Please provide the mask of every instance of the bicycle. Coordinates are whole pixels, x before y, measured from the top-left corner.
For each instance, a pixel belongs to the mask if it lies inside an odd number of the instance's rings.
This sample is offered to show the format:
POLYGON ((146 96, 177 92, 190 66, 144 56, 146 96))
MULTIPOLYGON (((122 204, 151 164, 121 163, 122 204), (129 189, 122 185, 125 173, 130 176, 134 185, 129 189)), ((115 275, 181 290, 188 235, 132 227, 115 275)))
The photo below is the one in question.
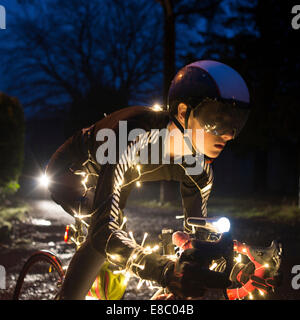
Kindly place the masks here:
MULTIPOLYGON (((66 268, 62 264, 59 258, 54 254, 49 251, 41 250, 31 255, 24 265, 19 275, 13 295, 13 299, 17 300, 33 296, 33 299, 40 299, 39 293, 42 299, 55 299, 63 282, 66 268)), ((242 265, 253 262, 254 267, 254 271, 251 277, 258 278, 265 277, 270 268, 270 264, 272 264, 272 275, 277 273, 281 263, 282 251, 282 245, 274 240, 268 248, 252 247, 232 239, 233 249, 225 254, 222 258, 215 261, 211 261, 210 270, 217 272, 224 272, 229 279, 233 278, 234 271, 242 265)), ((173 229, 163 229, 160 236, 160 243, 155 250, 160 249, 162 254, 176 260, 184 250, 191 248, 191 244, 193 239, 214 243, 220 241, 225 233, 229 235, 229 220, 225 218, 190 218, 186 221, 192 229, 192 233, 188 235, 180 231, 173 233, 173 229)), ((106 272, 112 275, 116 273, 115 280, 118 286, 118 298, 121 299, 125 291, 130 276, 127 269, 120 272, 119 268, 106 263, 104 274, 98 275, 90 290, 87 295, 87 299, 109 300, 108 285, 105 281, 108 281, 106 272), (99 280, 104 281, 104 288, 101 292, 99 285, 99 280)), ((250 278, 244 285, 239 284, 234 288, 229 288, 218 293, 218 298, 231 300, 244 299, 253 299, 256 291, 262 296, 268 293, 263 286, 253 286, 253 282, 250 278)), ((66 226, 64 237, 65 243, 74 243, 78 249, 85 240, 87 232, 88 225, 84 220, 79 217, 75 217, 75 224, 66 226)), ((138 287, 144 283, 156 290, 151 300, 176 299, 164 288, 157 287, 148 281, 139 281, 138 287)), ((141 245, 144 246, 144 239, 141 245)))

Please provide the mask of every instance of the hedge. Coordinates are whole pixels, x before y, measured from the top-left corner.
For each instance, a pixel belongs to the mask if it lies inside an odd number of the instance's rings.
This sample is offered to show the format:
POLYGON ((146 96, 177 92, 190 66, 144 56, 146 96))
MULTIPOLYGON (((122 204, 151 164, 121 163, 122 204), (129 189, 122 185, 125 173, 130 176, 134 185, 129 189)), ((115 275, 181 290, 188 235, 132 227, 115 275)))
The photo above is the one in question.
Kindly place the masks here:
POLYGON ((23 164, 24 154, 24 146, 25 126, 24 113, 22 107, 17 99, 0 92, 0 200, 3 200, 7 195, 15 193, 19 187, 18 183, 23 164))

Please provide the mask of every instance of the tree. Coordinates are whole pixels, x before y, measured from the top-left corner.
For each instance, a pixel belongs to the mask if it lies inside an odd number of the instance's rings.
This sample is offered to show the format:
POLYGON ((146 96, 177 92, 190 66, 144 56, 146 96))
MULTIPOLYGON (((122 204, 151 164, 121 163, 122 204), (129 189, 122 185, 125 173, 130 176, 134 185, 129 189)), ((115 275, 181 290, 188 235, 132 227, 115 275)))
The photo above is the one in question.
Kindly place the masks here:
POLYGON ((34 1, 24 7, 24 12, 15 19, 15 24, 10 27, 9 41, 10 45, 5 48, 7 72, 10 76, 10 85, 8 89, 22 99, 25 108, 30 107, 48 108, 69 107, 71 123, 70 133, 79 128, 89 125, 102 117, 104 113, 109 113, 121 107, 126 107, 131 99, 140 100, 152 91, 157 90, 157 77, 161 68, 160 47, 161 43, 160 30, 160 20, 155 7, 151 2, 134 0, 126 2, 117 0, 108 1, 90 0, 69 0, 61 1, 55 0, 46 2, 34 1))
POLYGON ((215 28, 209 32, 200 33, 204 40, 199 44, 194 43, 196 50, 205 47, 205 54, 206 58, 218 59, 230 65, 240 72, 249 85, 252 104, 252 109, 248 123, 237 140, 232 145, 233 150, 238 153, 246 153, 250 151, 255 153, 255 178, 254 189, 259 193, 267 191, 268 151, 272 145, 294 144, 295 150, 299 150, 299 131, 296 122, 298 110, 299 90, 299 49, 294 46, 297 41, 298 34, 291 28, 291 9, 288 3, 274 0, 256 1, 243 0, 238 2, 232 2, 232 6, 227 8, 231 15, 225 14, 220 28, 215 28))
MULTIPOLYGON (((167 101, 168 91, 172 80, 175 75, 176 67, 176 39, 176 22, 187 23, 190 25, 196 22, 193 16, 198 15, 204 16, 211 19, 214 15, 218 6, 222 0, 204 1, 167 0, 156 0, 163 7, 164 21, 164 35, 163 50, 164 54, 163 65, 163 103, 166 107, 167 101)), ((166 192, 165 183, 163 180, 160 184, 160 203, 164 203, 166 198, 166 192)))

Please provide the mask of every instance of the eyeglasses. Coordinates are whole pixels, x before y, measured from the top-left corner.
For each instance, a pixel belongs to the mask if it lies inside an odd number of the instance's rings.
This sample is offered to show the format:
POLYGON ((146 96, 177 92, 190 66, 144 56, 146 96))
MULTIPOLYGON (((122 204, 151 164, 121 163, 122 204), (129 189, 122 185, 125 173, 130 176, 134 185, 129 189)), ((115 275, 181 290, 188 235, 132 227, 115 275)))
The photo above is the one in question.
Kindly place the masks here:
POLYGON ((250 109, 248 104, 241 102, 233 100, 216 100, 205 98, 194 110, 194 116, 198 119, 200 124, 204 129, 205 131, 215 135, 221 136, 227 134, 233 135, 233 139, 238 135, 244 126, 248 118, 250 109))

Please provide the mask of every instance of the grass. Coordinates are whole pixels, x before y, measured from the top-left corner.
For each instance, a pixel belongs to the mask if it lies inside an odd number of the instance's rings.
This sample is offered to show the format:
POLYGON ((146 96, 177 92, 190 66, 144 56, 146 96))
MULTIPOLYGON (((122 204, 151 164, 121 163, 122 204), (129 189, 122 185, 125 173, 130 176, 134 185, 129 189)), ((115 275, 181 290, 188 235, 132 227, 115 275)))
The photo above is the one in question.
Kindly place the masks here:
MULTIPOLYGON (((254 218, 261 218, 275 222, 282 222, 291 223, 300 222, 300 209, 294 204, 280 203, 269 200, 242 198, 234 198, 230 197, 224 198, 216 197, 210 199, 208 203, 208 212, 209 216, 224 216, 236 218, 243 218, 247 219, 254 218)), ((182 201, 168 202, 161 204, 156 200, 130 200, 127 205, 157 209, 161 208, 171 210, 182 211, 181 202, 182 201)))
POLYGON ((264 218, 264 219, 276 222, 300 222, 300 210, 295 204, 277 203, 271 200, 253 199, 240 199, 228 198, 224 199, 220 198, 216 198, 209 202, 208 208, 210 215, 222 215, 239 218, 264 218))
POLYGON ((25 204, 18 204, 20 205, 9 207, 0 207, 0 241, 4 241, 8 239, 10 235, 12 228, 13 223, 18 220, 20 221, 24 219, 27 211, 28 211, 28 206, 25 204))
POLYGON ((159 201, 155 200, 129 200, 127 204, 129 205, 127 206, 133 206, 149 208, 157 209, 160 208, 170 210, 181 210, 181 202, 168 202, 160 203, 159 201))

